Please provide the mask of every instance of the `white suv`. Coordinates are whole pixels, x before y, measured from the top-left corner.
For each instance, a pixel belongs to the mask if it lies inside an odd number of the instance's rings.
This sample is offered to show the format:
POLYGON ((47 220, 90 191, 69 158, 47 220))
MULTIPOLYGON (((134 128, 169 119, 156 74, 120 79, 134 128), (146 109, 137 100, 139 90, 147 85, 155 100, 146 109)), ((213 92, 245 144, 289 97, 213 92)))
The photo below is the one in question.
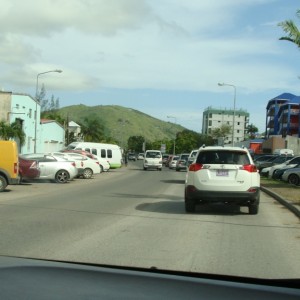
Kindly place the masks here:
POLYGON ((218 203, 235 204, 241 206, 248 206, 250 214, 257 214, 258 212, 260 197, 260 176, 249 152, 246 148, 234 147, 210 146, 206 147, 204 146, 199 149, 196 160, 190 165, 186 176, 185 189, 185 208, 187 212, 195 212, 196 204, 213 203, 218 203))
POLYGON ((149 168, 160 170, 161 172, 162 168, 162 155, 161 151, 155 150, 147 150, 145 153, 145 155, 143 165, 144 170, 151 169, 149 168))

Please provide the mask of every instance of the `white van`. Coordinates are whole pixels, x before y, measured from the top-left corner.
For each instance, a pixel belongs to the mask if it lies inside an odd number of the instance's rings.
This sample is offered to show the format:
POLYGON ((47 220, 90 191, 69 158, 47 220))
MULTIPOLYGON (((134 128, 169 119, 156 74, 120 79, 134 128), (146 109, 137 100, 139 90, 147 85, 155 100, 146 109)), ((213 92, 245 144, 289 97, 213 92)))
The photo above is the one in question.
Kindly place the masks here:
POLYGON ((162 155, 161 151, 157 150, 147 150, 145 153, 144 161, 143 166, 144 170, 150 169, 150 168, 159 170, 160 172, 162 169, 162 155))
POLYGON ((278 155, 292 155, 292 156, 294 155, 293 150, 289 149, 275 149, 273 154, 278 155))
POLYGON ((84 142, 73 142, 67 146, 67 150, 83 150, 91 153, 101 158, 105 159, 109 162, 111 170, 112 169, 120 168, 122 165, 122 151, 120 147, 118 145, 102 143, 84 142))

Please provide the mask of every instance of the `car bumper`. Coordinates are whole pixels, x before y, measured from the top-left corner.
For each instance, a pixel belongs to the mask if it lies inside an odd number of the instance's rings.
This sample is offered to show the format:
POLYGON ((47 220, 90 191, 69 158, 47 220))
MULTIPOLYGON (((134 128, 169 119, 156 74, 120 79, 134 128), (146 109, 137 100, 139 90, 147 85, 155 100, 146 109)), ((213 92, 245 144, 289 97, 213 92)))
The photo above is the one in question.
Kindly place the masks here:
POLYGON ((207 191, 199 190, 195 187, 191 185, 187 185, 185 189, 185 195, 186 199, 192 200, 196 203, 222 203, 235 204, 243 206, 244 205, 246 206, 250 204, 258 204, 260 197, 260 187, 254 187, 254 192, 244 191, 237 191, 239 192, 233 191, 207 191))
POLYGON ((144 164, 144 168, 150 168, 148 169, 152 168, 157 169, 162 168, 162 164, 144 164))

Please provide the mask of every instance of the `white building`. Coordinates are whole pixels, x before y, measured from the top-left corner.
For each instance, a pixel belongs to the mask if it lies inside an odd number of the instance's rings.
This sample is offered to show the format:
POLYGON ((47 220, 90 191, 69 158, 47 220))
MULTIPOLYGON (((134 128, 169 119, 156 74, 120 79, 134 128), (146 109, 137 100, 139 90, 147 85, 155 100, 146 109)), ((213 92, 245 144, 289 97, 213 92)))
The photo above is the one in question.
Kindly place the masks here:
POLYGON ((18 143, 19 153, 23 154, 27 153, 42 152, 48 151, 49 147, 49 143, 55 144, 55 148, 52 144, 51 147, 56 150, 64 148, 64 137, 65 135, 64 130, 61 125, 54 121, 47 123, 41 124, 40 116, 41 108, 39 103, 29 95, 9 92, 0 91, 0 120, 8 122, 10 124, 16 121, 19 122, 26 136, 25 143, 22 147, 17 139, 16 142, 18 143))
MULTIPOLYGON (((218 128, 225 124, 230 126, 233 130, 233 110, 222 109, 218 109, 209 107, 204 110, 203 114, 202 129, 202 134, 210 135, 213 129, 218 128)), ((244 141, 246 132, 246 129, 249 124, 249 114, 247 111, 239 109, 240 110, 235 110, 235 115, 234 119, 235 119, 234 131, 233 136, 234 134, 234 142, 235 144, 239 142, 244 141)), ((224 144, 232 144, 232 133, 225 137, 224 144)))

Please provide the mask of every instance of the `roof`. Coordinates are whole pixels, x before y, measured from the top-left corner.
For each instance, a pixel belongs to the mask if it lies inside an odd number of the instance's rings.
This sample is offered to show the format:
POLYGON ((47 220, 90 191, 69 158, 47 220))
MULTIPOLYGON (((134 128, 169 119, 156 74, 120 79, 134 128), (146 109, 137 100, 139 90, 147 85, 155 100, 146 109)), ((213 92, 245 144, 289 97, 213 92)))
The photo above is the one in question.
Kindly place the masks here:
POLYGON ((70 127, 82 127, 76 123, 77 122, 71 121, 68 123, 69 128, 70 127))
POLYGON ((295 94, 288 93, 285 93, 281 94, 268 101, 267 108, 268 110, 272 104, 273 105, 277 102, 287 103, 291 103, 295 101, 299 101, 296 103, 300 103, 299 98, 300 100, 299 96, 293 95, 295 94))

